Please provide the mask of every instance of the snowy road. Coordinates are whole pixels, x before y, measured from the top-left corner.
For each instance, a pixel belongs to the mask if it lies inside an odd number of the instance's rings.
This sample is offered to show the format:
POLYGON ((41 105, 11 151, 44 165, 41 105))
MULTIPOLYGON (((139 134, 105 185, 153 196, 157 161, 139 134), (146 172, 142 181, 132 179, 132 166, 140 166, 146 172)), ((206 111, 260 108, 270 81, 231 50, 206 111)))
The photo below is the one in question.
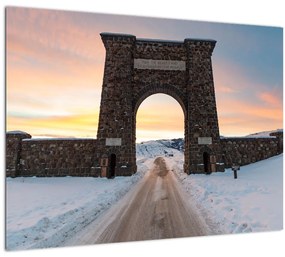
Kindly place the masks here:
POLYGON ((202 219, 200 219, 198 215, 191 207, 185 197, 184 192, 180 189, 180 185, 162 157, 158 157, 154 162, 154 167, 137 186, 133 188, 130 192, 101 218, 92 223, 68 242, 66 245, 78 245, 100 243, 120 242, 144 240, 185 237, 206 235, 210 234, 209 230, 202 219))

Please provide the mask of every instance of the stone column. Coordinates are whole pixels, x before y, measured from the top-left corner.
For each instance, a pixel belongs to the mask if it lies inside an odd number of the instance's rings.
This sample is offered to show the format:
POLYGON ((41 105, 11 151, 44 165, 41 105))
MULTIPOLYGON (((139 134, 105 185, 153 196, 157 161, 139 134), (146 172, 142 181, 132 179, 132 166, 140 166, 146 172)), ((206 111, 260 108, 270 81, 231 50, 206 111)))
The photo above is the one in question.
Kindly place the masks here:
POLYGON ((106 49, 105 67, 102 90, 98 130, 97 134, 98 146, 98 158, 100 159, 102 155, 107 155, 116 154, 116 162, 115 175, 130 175, 136 172, 135 155, 134 149, 132 145, 133 133, 132 95, 133 87, 133 55, 136 37, 132 35, 128 35, 108 33, 100 33, 102 40, 106 49))
POLYGON ((189 173, 204 173, 205 169, 204 165, 205 161, 203 154, 206 152, 210 157, 208 161, 211 163, 209 172, 224 170, 223 165, 220 165, 222 158, 220 144, 220 138, 217 113, 213 78, 211 56, 216 43, 214 40, 205 40, 185 39, 184 42, 187 52, 187 72, 188 110, 189 151, 189 173))
POLYGON ((270 136, 275 136, 278 140, 277 150, 277 154, 283 153, 283 131, 278 131, 270 133, 270 136))
POLYGON ((16 177, 20 175, 20 167, 21 163, 20 163, 22 147, 22 140, 26 138, 31 138, 31 135, 25 132, 19 131, 11 131, 6 133, 6 177, 16 177))

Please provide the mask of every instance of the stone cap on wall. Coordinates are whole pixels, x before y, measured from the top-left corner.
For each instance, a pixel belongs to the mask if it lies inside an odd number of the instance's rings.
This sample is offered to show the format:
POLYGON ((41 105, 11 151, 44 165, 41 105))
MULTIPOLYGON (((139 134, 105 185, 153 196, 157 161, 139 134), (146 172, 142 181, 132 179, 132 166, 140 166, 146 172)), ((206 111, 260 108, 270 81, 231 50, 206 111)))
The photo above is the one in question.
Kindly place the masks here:
POLYGON ((5 133, 10 135, 11 134, 16 134, 14 135, 19 134, 23 135, 24 133, 24 135, 29 134, 23 131, 17 130, 13 131, 8 131, 5 133))
POLYGON ((161 39, 157 39, 141 38, 137 38, 136 43, 144 43, 159 44, 157 43, 162 44, 180 44, 180 45, 184 43, 184 41, 175 40, 161 39))
POLYGON ((11 137, 25 138, 29 138, 33 137, 29 134, 23 131, 17 130, 13 131, 10 131, 6 132, 6 136, 11 137))
POLYGON ((221 143, 223 141, 263 141, 276 140, 278 139, 274 136, 269 137, 271 136, 267 137, 221 137, 220 139, 221 143))
POLYGON ((106 32, 102 32, 100 33, 101 37, 115 37, 113 38, 118 37, 128 37, 135 38, 137 37, 131 34, 118 33, 106 32))
POLYGON ((46 141, 44 142, 49 141, 86 141, 90 140, 88 141, 97 140, 93 138, 29 138, 27 139, 23 139, 23 141, 46 141))
POLYGON ((193 43, 197 44, 200 43, 204 43, 209 44, 213 46, 215 46, 215 45, 217 41, 212 39, 206 39, 190 38, 186 38, 182 41, 176 40, 160 39, 142 38, 136 38, 136 36, 131 34, 118 33, 106 32, 101 32, 100 35, 103 41, 106 40, 111 40, 118 41, 122 40, 123 41, 127 41, 131 40, 132 41, 136 41, 136 43, 151 43, 170 44, 176 44, 193 43))
POLYGON ((214 44, 218 41, 211 39, 206 39, 192 38, 185 38, 184 43, 186 40, 186 42, 190 41, 188 42, 206 42, 214 44))
POLYGON ((114 41, 127 43, 131 43, 133 44, 135 42, 136 38, 134 35, 129 34, 111 33, 107 32, 104 32, 100 33, 101 38, 106 48, 106 46, 107 42, 114 41))

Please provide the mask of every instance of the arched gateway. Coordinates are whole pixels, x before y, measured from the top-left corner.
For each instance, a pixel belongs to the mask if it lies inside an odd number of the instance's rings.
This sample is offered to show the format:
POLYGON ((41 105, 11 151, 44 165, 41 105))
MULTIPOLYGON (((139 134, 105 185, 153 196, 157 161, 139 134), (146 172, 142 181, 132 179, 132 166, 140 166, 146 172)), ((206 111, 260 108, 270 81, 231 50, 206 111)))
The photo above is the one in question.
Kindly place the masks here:
POLYGON ((109 163, 112 156, 116 156, 116 165, 112 164, 113 175, 133 175, 136 171, 136 150, 135 146, 136 136, 136 112, 143 100, 154 93, 165 93, 176 99, 180 104, 184 112, 185 134, 185 149, 184 170, 187 174, 196 173, 209 173, 217 171, 224 171, 224 165, 222 159, 213 78, 211 56, 216 43, 214 40, 186 39, 182 41, 176 41, 144 39, 138 39, 132 35, 108 33, 101 33, 101 37, 106 49, 106 54, 97 139, 97 151, 96 156, 98 164, 102 162, 102 158, 109 156, 109 163))

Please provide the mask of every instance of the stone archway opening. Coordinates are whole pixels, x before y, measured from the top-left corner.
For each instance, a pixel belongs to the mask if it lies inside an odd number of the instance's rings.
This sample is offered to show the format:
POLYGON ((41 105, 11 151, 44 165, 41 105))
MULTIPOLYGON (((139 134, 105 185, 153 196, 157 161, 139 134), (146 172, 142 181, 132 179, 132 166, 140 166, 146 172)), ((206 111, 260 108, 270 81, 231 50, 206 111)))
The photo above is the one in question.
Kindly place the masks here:
POLYGON ((178 101, 173 97, 167 94, 163 93, 155 93, 145 98, 140 104, 135 114, 135 123, 136 143, 140 143, 144 141, 164 139, 173 139, 184 138, 184 128, 185 118, 183 110, 178 101))
POLYGON ((208 152, 204 152, 203 154, 203 158, 204 172, 207 174, 211 173, 210 172, 210 154, 208 152))
MULTIPOLYGON (((133 121, 134 121, 133 126, 133 146, 137 142, 136 138, 136 134, 139 127, 137 125, 137 113, 143 103, 148 101, 148 99, 154 98, 156 103, 160 102, 159 96, 162 96, 162 98, 166 98, 175 108, 174 112, 175 114, 175 118, 171 118, 175 121, 178 114, 180 117, 180 122, 181 127, 178 129, 180 132, 177 138, 184 138, 184 154, 182 155, 184 167, 183 168, 185 171, 185 167, 188 165, 189 153, 189 146, 188 133, 189 133, 188 129, 187 102, 184 96, 175 86, 171 85, 158 85, 154 84, 144 88, 137 93, 137 97, 133 101, 133 114, 134 112, 133 121), (158 98, 155 97, 158 96, 158 98)), ((174 139, 173 133, 167 133, 168 135, 167 137, 163 138, 161 134, 155 139, 174 139)), ((164 105, 166 112, 170 110, 170 106, 164 105)), ((162 109, 156 108, 158 115, 161 110, 162 109)), ((169 119, 170 116, 168 112, 165 119, 169 119)), ((158 133, 161 130, 157 129, 158 133)), ((152 118, 152 123, 154 120, 152 118)))
POLYGON ((110 162, 109 167, 108 178, 114 178, 115 176, 115 172, 117 159, 116 154, 112 153, 109 158, 109 164, 110 162))

